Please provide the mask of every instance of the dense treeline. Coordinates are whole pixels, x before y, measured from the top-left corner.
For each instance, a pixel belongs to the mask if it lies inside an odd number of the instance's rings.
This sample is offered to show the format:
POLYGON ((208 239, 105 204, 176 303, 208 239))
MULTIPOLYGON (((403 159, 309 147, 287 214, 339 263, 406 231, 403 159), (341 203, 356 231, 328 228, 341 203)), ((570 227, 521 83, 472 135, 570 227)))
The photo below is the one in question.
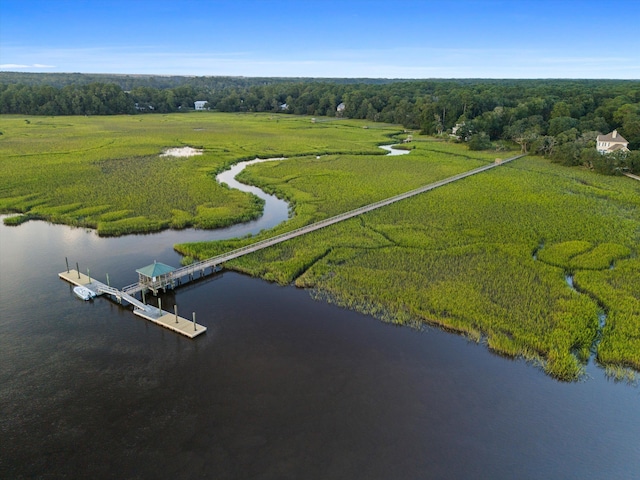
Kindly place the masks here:
POLYGON ((186 76, 164 75, 126 74, 96 74, 74 73, 41 73, 19 72, 0 72, 0 84, 21 84, 37 86, 47 85, 59 88, 69 85, 85 85, 91 83, 113 83, 119 86, 125 91, 129 91, 137 87, 150 87, 163 89, 176 87, 188 84, 201 89, 217 89, 231 87, 244 87, 257 86, 278 83, 307 83, 318 82, 340 84, 385 84, 411 81, 404 79, 356 78, 323 78, 301 77, 252 77, 230 76, 186 76))
POLYGON ((604 173, 623 171, 640 172, 640 159, 637 153, 601 156, 595 150, 596 135, 616 130, 629 141, 630 150, 640 150, 640 82, 614 80, 437 80, 304 79, 219 77, 175 77, 62 74, 13 74, 6 72, 0 75, 0 114, 14 113, 34 115, 111 114, 184 111, 193 109, 195 101, 206 101, 209 108, 225 112, 266 112, 323 116, 341 116, 379 122, 395 123, 433 135, 447 135, 454 131, 456 140, 468 143, 471 150, 493 149, 499 141, 515 141, 523 151, 541 154, 567 165, 584 164, 604 173))
POLYGON ((36 86, 22 84, 0 85, 0 114, 51 115, 100 115, 127 114, 135 112, 135 106, 130 96, 115 84, 92 83, 87 85, 78 86, 70 85, 60 88, 56 88, 48 85, 36 86))

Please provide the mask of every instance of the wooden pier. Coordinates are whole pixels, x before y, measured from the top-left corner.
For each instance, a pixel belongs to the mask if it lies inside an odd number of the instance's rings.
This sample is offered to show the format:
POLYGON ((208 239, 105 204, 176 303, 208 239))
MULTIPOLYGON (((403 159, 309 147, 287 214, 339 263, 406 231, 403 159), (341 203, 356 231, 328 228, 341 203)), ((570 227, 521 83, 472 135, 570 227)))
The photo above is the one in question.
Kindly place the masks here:
POLYGON ((205 332, 208 328, 195 322, 195 312, 193 321, 185 318, 178 316, 176 310, 172 313, 144 303, 127 293, 112 287, 94 279, 74 269, 69 270, 58 274, 59 277, 74 285, 83 286, 91 290, 98 296, 105 294, 112 295, 120 305, 124 300, 134 307, 133 313, 138 316, 146 319, 156 324, 188 337, 193 338, 205 332))
POLYGON ((160 290, 174 289, 185 283, 221 270, 224 263, 231 260, 286 241, 400 201, 506 164, 526 155, 522 154, 503 160, 498 161, 433 183, 329 218, 283 234, 198 262, 177 269, 166 265, 157 263, 137 270, 140 280, 119 290, 92 279, 76 270, 68 270, 58 275, 72 284, 86 286, 98 295, 109 294, 116 298, 119 303, 126 301, 134 306, 134 314, 189 337, 192 338, 206 331, 206 327, 195 323, 195 312, 193 321, 178 317, 176 312, 172 313, 144 304, 134 297, 139 292, 152 291, 155 295, 160 290))
MULTIPOLYGON (((521 154, 510 158, 482 166, 398 195, 334 216, 300 228, 231 251, 221 255, 216 256, 173 270, 170 274, 170 282, 172 287, 181 285, 185 281, 192 280, 220 270, 225 262, 289 240, 326 227, 420 194, 483 172, 500 167, 508 163, 525 156, 527 154, 521 154)), ((149 288, 147 284, 140 282, 122 287, 122 291, 132 295, 149 288)))

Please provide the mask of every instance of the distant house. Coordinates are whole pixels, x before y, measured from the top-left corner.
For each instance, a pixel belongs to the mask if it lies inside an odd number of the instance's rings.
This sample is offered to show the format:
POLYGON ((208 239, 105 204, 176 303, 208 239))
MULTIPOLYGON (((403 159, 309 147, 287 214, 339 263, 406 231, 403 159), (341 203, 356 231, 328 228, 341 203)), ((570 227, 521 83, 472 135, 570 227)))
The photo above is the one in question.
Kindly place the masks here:
POLYGON ((139 103, 135 103, 135 106, 136 110, 141 111, 146 111, 147 109, 152 111, 156 109, 151 105, 146 105, 148 106, 137 104, 139 103))
POLYGON ((205 110, 205 105, 209 102, 205 101, 196 101, 194 102, 195 106, 195 110, 205 110))
POLYGON ((283 111, 287 111, 289 109, 289 105, 286 103, 284 103, 280 105, 280 110, 283 111))
POLYGON ((611 153, 617 151, 628 151, 628 141, 618 134, 617 130, 612 130, 614 131, 606 135, 598 135, 596 141, 597 142, 596 147, 597 151, 603 154, 611 153))
POLYGON ((339 114, 343 114, 346 108, 346 106, 344 103, 340 103, 336 108, 336 112, 339 114))
POLYGON ((465 125, 464 121, 463 123, 456 123, 454 127, 452 127, 452 131, 450 135, 450 136, 459 140, 461 139, 460 135, 457 134, 458 130, 465 125))

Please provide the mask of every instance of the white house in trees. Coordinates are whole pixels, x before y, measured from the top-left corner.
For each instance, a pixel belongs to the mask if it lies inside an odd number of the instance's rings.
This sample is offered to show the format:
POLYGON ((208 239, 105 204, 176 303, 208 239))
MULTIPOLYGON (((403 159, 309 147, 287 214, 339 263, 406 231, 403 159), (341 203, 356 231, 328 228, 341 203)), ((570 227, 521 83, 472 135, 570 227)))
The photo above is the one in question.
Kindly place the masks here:
POLYGON ((195 108, 195 110, 205 110, 205 103, 206 105, 207 101, 196 101, 194 102, 195 108))
POLYGON ((617 130, 612 130, 614 131, 606 135, 598 135, 596 140, 597 144, 596 145, 597 151, 603 154, 610 153, 617 151, 628 151, 628 141, 618 134, 617 130))

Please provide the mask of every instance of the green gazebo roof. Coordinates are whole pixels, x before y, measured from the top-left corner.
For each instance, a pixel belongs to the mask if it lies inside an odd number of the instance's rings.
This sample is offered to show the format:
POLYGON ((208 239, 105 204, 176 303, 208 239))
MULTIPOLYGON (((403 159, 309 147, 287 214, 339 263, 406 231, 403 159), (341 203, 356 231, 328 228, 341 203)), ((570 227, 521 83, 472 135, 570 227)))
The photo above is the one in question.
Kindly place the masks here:
POLYGON ((172 272, 176 270, 175 268, 165 264, 158 262, 154 262, 153 264, 146 266, 136 270, 136 272, 142 275, 150 278, 155 277, 161 276, 172 272))

